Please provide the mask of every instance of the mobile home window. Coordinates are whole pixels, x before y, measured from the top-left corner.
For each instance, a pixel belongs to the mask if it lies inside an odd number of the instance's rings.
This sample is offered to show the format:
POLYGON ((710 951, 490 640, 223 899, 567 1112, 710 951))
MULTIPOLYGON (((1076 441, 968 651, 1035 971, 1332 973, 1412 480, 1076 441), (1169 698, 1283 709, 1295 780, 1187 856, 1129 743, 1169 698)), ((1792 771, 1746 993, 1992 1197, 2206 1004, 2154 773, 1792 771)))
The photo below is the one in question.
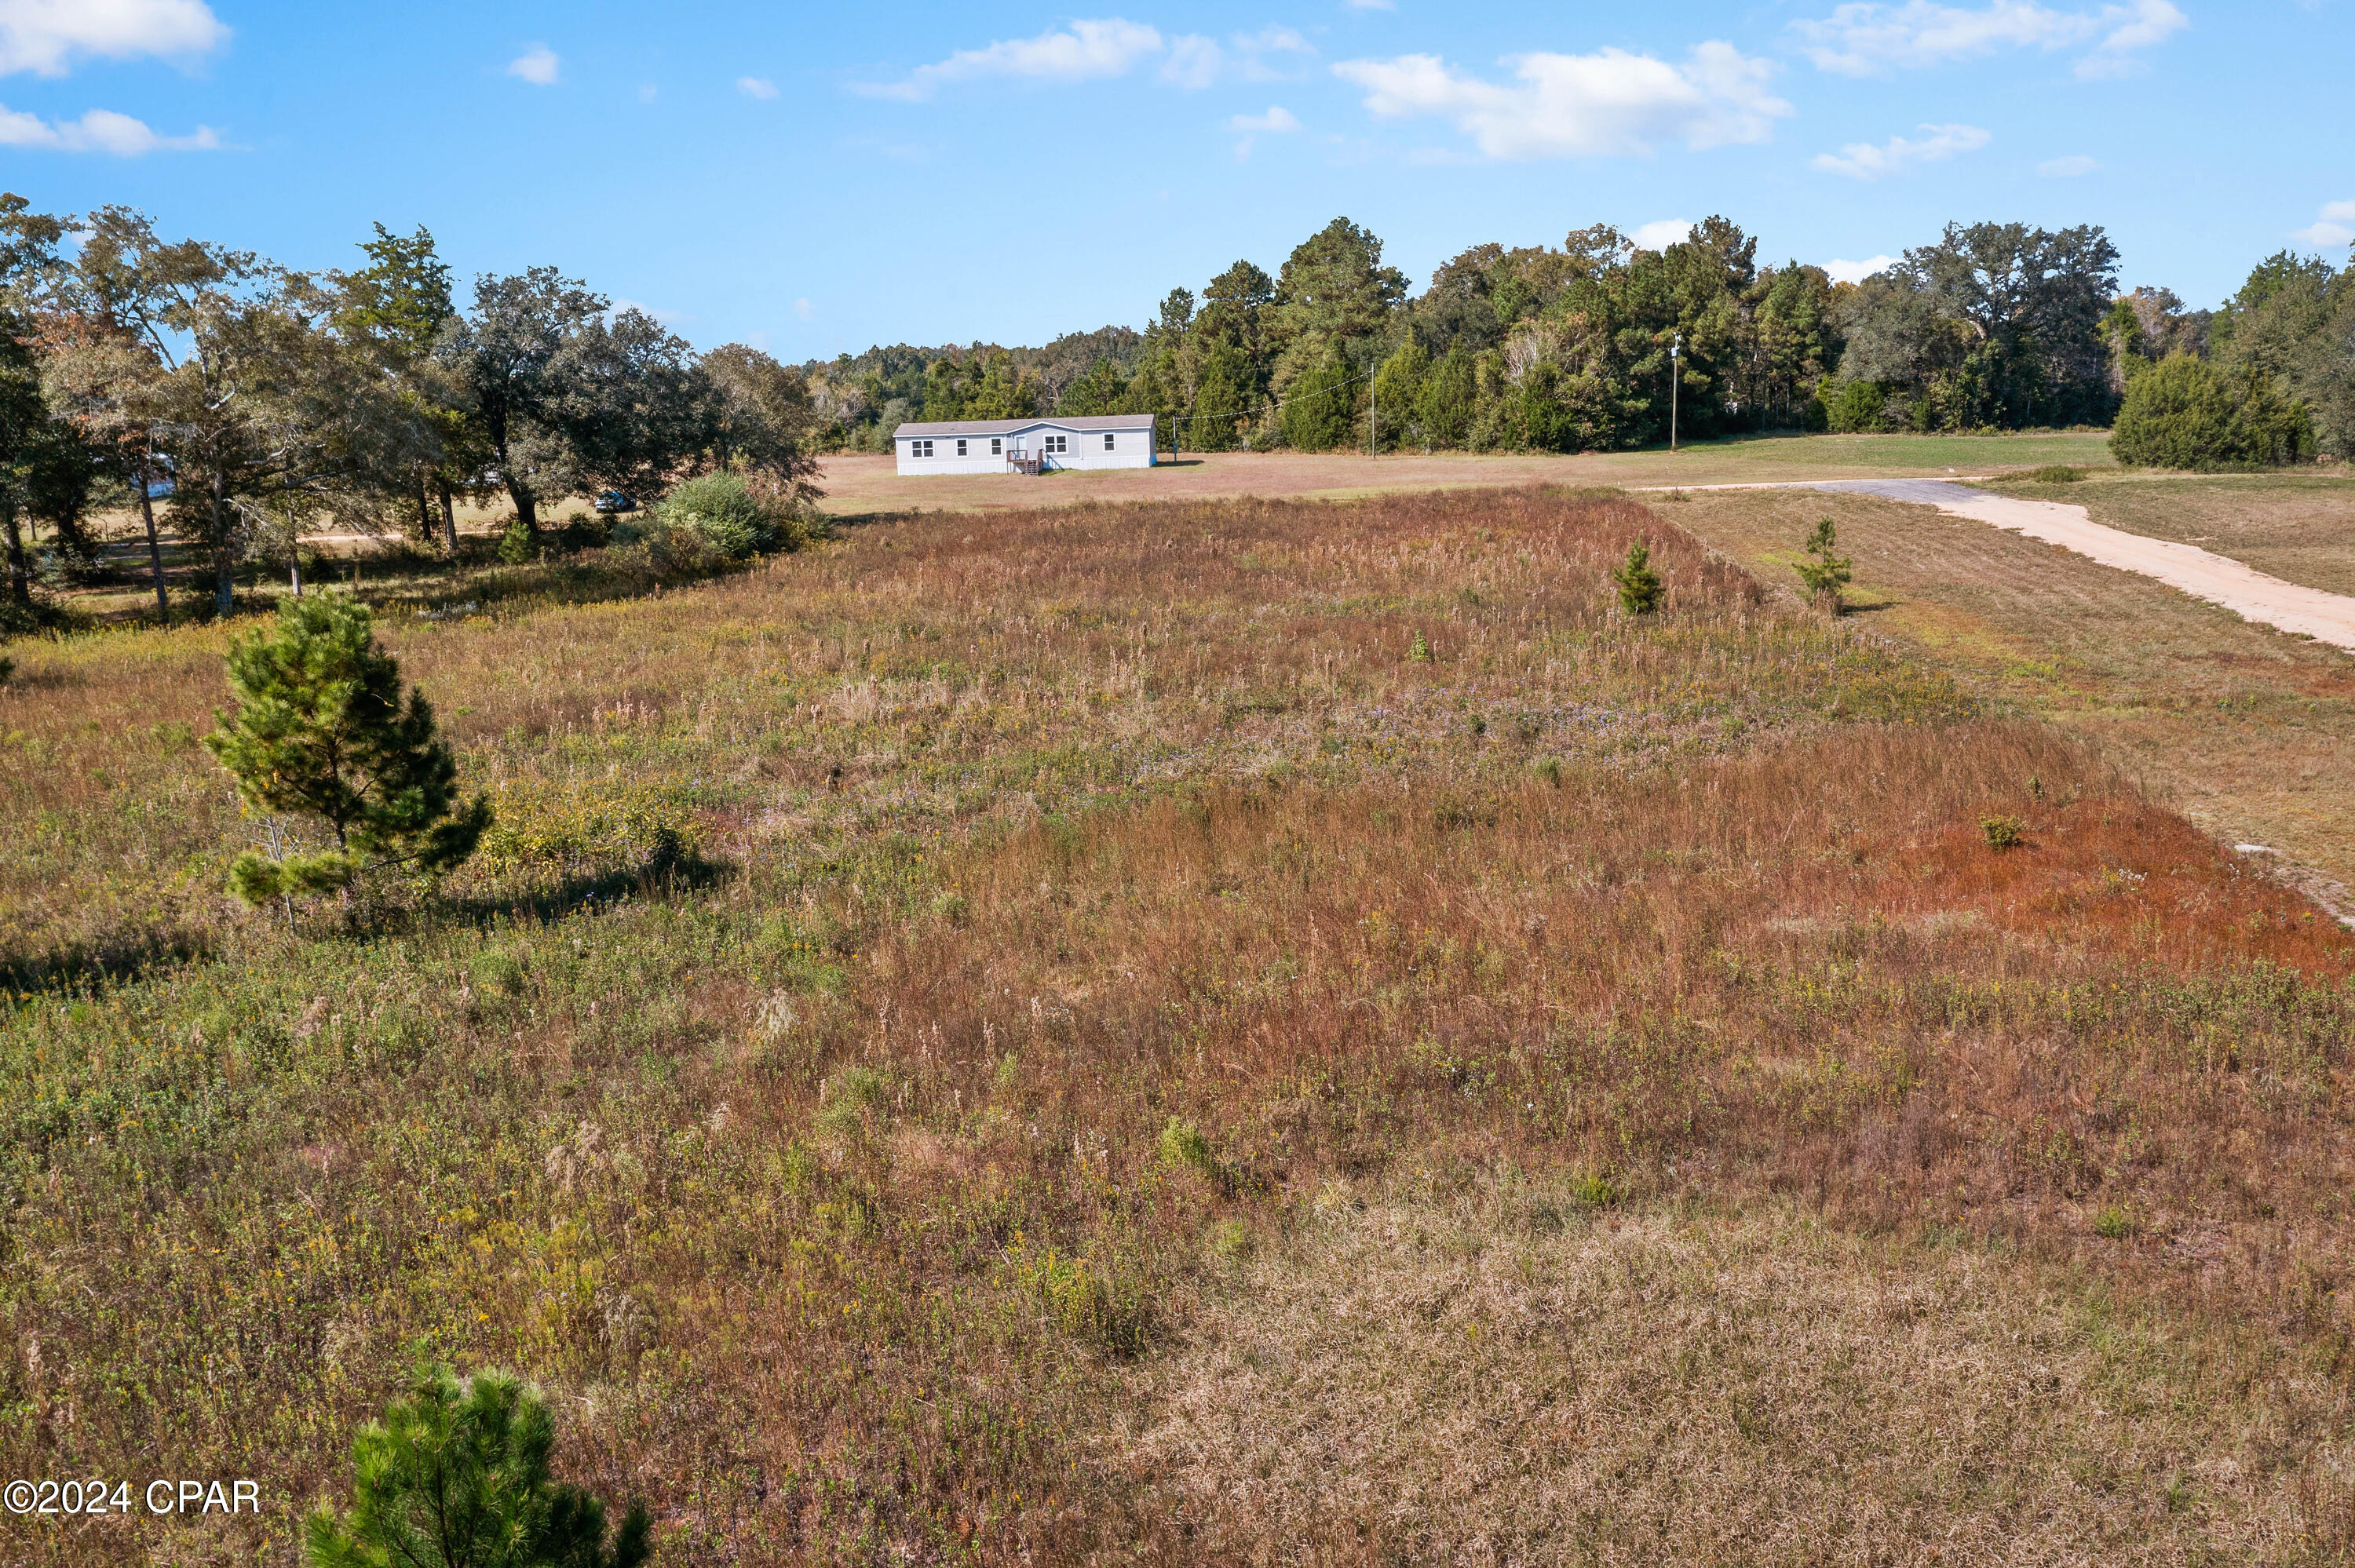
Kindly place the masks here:
POLYGON ((1045 450, 1050 453, 1067 453, 1069 449, 1068 444, 1069 438, 1065 435, 1057 435, 1050 434, 1045 439, 1045 450))
POLYGON ((961 458, 967 456, 967 443, 965 440, 961 439, 956 441, 956 455, 961 458))
POLYGON ((990 442, 990 454, 994 456, 1002 455, 1002 439, 993 438, 990 442))
POLYGON ((1114 433, 1106 432, 1103 437, 1103 449, 1108 451, 1115 450, 1115 439, 1114 433))
POLYGON ((919 458, 929 458, 932 456, 933 442, 930 440, 919 440, 911 442, 911 456, 919 458))

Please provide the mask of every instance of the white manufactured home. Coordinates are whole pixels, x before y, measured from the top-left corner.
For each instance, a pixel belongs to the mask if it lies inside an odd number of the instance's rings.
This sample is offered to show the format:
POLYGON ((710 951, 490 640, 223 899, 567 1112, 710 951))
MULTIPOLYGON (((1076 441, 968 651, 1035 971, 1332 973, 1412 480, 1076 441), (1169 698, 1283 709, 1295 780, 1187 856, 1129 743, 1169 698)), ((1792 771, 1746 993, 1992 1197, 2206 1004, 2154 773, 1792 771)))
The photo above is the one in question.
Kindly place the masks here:
POLYGON ((1038 473, 1059 469, 1148 468, 1155 465, 1154 417, 1147 414, 902 423, 893 432, 899 474, 1038 473))

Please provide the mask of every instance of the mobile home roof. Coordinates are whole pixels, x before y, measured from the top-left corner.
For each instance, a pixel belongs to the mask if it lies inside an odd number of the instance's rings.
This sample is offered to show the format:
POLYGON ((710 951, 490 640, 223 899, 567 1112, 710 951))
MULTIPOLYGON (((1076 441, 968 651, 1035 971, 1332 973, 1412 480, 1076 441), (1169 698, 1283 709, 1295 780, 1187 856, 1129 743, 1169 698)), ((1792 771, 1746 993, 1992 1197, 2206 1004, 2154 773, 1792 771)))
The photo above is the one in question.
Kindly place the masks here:
POLYGON ((1071 417, 1035 417, 1024 418, 902 423, 895 429, 894 437, 993 436, 1041 428, 1084 431, 1146 429, 1153 425, 1154 416, 1147 413, 1071 417))

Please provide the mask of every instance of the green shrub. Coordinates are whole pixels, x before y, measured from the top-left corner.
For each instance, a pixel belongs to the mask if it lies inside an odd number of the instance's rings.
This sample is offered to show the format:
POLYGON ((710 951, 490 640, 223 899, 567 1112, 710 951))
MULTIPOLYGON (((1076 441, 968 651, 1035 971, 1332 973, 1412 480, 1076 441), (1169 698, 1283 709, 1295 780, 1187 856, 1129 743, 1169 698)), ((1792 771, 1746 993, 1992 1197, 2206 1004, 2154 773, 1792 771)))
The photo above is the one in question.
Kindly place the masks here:
POLYGON ((1593 1208, 1608 1207, 1621 1201, 1625 1193, 1604 1174, 1594 1172, 1582 1172, 1572 1180, 1568 1194, 1573 1202, 1582 1207, 1593 1208))
POLYGON ((1051 1324, 1071 1338, 1093 1344, 1115 1356, 1127 1357, 1141 1353, 1149 1344, 1152 1308, 1142 1280, 1118 1260, 1109 1265, 1082 1255, 1065 1254, 1055 1248, 1036 1249, 1018 1232, 1007 1253, 1007 1266, 1017 1287, 1035 1300, 1051 1324))
POLYGON ((532 533, 519 515, 509 521, 501 536, 496 554, 500 562, 507 566, 527 564, 532 557, 534 546, 532 533))
POLYGON ((880 1112, 890 1105, 895 1086, 890 1073, 879 1067, 861 1065, 846 1067, 828 1080, 823 1089, 824 1105, 816 1118, 822 1127, 839 1134, 862 1129, 868 1111, 880 1112))
POLYGON ((1192 1170, 1214 1181, 1221 1176, 1221 1167, 1209 1142, 1194 1123, 1171 1117, 1157 1139, 1157 1154, 1163 1164, 1192 1170))
POLYGON ((572 875, 621 872, 659 874, 693 859, 702 846, 702 832, 681 802, 654 786, 595 783, 537 789, 519 783, 502 783, 492 797, 496 818, 481 842, 485 866, 492 872, 535 871, 572 875))
POLYGON ((2309 461, 2315 453, 2314 426, 2305 406, 2287 397, 2274 379, 2257 372, 2229 376, 2200 358, 2178 353, 2136 376, 2127 387, 2110 441, 2112 453, 2121 463, 2200 471, 2249 469, 2309 461))
POLYGON ((738 561, 752 555, 795 550, 823 534, 823 522, 791 503, 760 493, 739 473, 717 472, 681 482, 653 509, 651 526, 642 531, 651 544, 677 543, 664 536, 691 535, 709 555, 738 561))
POLYGON ((528 983, 523 965, 515 955, 501 949, 492 948, 477 953, 470 966, 472 983, 485 993, 503 999, 511 999, 521 995, 528 983))
POLYGON ((1980 824, 1985 840, 1991 849, 2001 851, 2018 846, 2022 841, 2022 824, 2018 817, 1999 814, 1983 818, 1980 824))
POLYGON ((1639 540, 1630 544, 1625 562, 1611 574, 1617 586, 1622 608, 1631 615, 1646 615, 1658 609, 1664 596, 1664 585, 1658 574, 1648 567, 1648 543, 1639 540))
POLYGON ((1825 427, 1833 433, 1864 433, 1885 429, 1886 393, 1875 381, 1825 382, 1818 388, 1817 398, 1823 404, 1825 427))
POLYGON ((2122 1239, 2133 1232, 2132 1220, 2124 1210, 2115 1205, 2102 1211, 2095 1219, 2094 1229, 2097 1234, 2108 1240, 2122 1239))

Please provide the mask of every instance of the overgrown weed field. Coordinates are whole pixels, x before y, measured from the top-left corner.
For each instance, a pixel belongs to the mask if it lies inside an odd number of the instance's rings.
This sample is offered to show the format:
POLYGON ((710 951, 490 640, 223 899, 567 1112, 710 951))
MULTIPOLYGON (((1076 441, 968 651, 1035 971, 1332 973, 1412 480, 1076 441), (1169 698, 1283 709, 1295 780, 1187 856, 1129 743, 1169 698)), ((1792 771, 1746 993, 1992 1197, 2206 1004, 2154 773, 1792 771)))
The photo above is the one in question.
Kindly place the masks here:
POLYGON ((1622 499, 1524 489, 1371 500, 1101 506, 893 522, 702 587, 578 604, 547 593, 384 609, 381 627, 503 815, 481 858, 439 894, 288 921, 229 906, 222 872, 260 833, 195 739, 222 701, 223 627, 111 632, 26 646, 0 702, 0 781, 25 827, 0 876, 7 1370, 0 1374, 0 1470, 258 1477, 261 1517, 6 1525, 27 1561, 292 1561, 300 1511, 346 1486, 343 1448, 418 1353, 523 1372, 558 1396, 565 1475, 654 1506, 663 1562, 2336 1562, 2355 1546, 2349 1383, 2355 941, 2050 724, 1999 713, 1869 625, 1800 609, 1657 512, 1622 499), (1605 573, 1641 537, 1670 586, 1660 615, 1625 616, 1605 573))

